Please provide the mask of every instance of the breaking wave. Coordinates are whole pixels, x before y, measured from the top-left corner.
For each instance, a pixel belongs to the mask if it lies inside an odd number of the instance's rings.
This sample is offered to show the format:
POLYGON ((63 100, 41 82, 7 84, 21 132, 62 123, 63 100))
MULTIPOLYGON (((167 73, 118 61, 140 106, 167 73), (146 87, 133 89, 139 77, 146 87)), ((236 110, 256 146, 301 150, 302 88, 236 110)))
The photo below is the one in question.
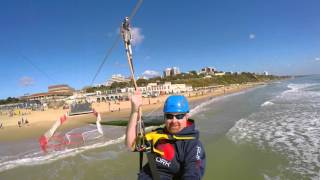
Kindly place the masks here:
POLYGON ((262 105, 261 103, 261 107, 268 106, 270 106, 274 104, 274 103, 270 101, 268 101, 264 102, 262 105))
MULTIPOLYGON (((284 91, 273 99, 274 104, 268 108, 263 108, 247 117, 239 120, 229 131, 227 135, 230 139, 236 143, 254 142, 261 148, 270 148, 274 151, 284 155, 289 159, 289 166, 287 169, 310 179, 318 180, 320 177, 320 153, 319 149, 320 145, 320 95, 319 91, 312 91, 312 89, 318 89, 320 84, 315 83, 313 84, 289 84, 288 86, 289 90, 284 91)), ((269 105, 271 101, 267 101, 261 105, 269 105)))
MULTIPOLYGON (((125 134, 115 139, 111 139, 107 137, 103 137, 102 139, 96 140, 97 138, 101 138, 101 134, 96 130, 95 130, 85 132, 86 136, 86 143, 79 147, 70 148, 66 148, 61 150, 55 151, 51 151, 47 153, 41 152, 38 146, 36 149, 28 151, 28 152, 15 155, 2 156, 0 159, 0 172, 1 172, 18 167, 23 166, 31 166, 51 163, 51 162, 71 156, 74 156, 81 153, 92 149, 104 147, 120 143, 125 139, 125 134)), ((66 133, 66 137, 68 137, 68 134, 78 130, 76 129, 66 133)), ((113 128, 119 128, 117 127, 110 127, 113 128)))

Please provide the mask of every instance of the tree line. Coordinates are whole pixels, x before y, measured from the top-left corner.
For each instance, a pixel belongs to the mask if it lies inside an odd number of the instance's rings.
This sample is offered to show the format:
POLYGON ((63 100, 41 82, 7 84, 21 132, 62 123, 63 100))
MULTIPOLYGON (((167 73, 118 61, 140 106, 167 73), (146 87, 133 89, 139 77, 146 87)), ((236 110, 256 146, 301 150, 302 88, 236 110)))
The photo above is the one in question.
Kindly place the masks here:
POLYGON ((23 101, 18 98, 13 97, 9 97, 6 99, 0 99, 0 105, 8 104, 19 103, 23 101))

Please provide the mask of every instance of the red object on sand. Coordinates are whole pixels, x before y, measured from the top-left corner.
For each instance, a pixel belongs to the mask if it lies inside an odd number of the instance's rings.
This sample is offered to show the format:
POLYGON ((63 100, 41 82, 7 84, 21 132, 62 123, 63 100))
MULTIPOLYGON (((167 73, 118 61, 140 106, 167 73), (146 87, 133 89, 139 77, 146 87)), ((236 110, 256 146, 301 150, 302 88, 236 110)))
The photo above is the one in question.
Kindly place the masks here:
POLYGON ((67 119, 66 115, 62 116, 60 118, 60 124, 63 124, 67 119))
POLYGON ((47 145, 48 141, 46 137, 43 135, 39 138, 39 142, 41 150, 45 152, 47 151, 47 145))

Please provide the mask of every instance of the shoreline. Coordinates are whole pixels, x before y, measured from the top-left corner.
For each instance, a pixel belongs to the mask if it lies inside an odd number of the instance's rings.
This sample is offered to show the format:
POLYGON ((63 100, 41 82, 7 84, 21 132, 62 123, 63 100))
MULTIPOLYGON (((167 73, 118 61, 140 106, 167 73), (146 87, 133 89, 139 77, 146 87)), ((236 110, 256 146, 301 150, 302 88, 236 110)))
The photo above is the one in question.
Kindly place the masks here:
MULTIPOLYGON (((65 114, 69 110, 57 109, 56 110, 50 109, 49 110, 32 112, 29 114, 22 117, 28 118, 29 124, 18 128, 17 122, 21 119, 22 116, 13 117, 8 119, 7 121, 3 121, 4 116, 0 116, 0 119, 4 126, 0 131, 0 142, 5 142, 20 141, 28 139, 37 139, 47 131, 59 117, 65 114)), ((115 120, 125 120, 129 119, 131 107, 130 101, 126 101, 122 102, 111 102, 93 103, 92 107, 101 114, 102 122, 105 122, 115 120)), ((255 83, 234 85, 221 87, 211 90, 196 91, 183 94, 188 98, 189 102, 198 101, 202 101, 208 98, 212 98, 238 92, 264 84, 268 82, 264 82, 262 83, 255 83)), ((96 123, 96 119, 91 112, 90 114, 86 114, 74 116, 69 116, 65 123, 59 127, 59 131, 65 131, 92 123, 96 123)), ((164 95, 154 98, 143 98, 143 104, 142 109, 145 114, 156 109, 162 108, 164 102, 168 95, 164 95)))

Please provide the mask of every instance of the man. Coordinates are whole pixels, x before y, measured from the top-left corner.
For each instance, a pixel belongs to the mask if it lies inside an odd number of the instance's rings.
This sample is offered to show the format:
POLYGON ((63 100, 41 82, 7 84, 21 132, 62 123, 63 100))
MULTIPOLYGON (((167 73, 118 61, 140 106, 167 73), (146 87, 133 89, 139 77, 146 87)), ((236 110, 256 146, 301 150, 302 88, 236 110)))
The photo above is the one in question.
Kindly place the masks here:
POLYGON ((124 41, 125 42, 128 49, 128 51, 131 59, 132 57, 132 53, 131 42, 132 38, 131 33, 131 29, 129 19, 129 17, 125 17, 125 18, 121 26, 121 27, 120 31, 124 41))
MULTIPOLYGON (((152 152, 154 155, 151 163, 156 164, 156 173, 160 175, 160 179, 186 179, 195 180, 203 178, 205 167, 205 151, 199 139, 199 131, 195 129, 195 125, 193 120, 189 119, 189 107, 187 99, 183 96, 179 95, 175 95, 167 98, 163 108, 165 123, 165 127, 157 129, 156 132, 162 135, 166 135, 171 138, 165 139, 161 139, 156 143, 154 145, 156 150, 162 152, 162 154, 152 152)), ((141 92, 137 91, 132 97, 131 101, 132 107, 131 114, 126 133, 126 144, 131 150, 135 150, 136 134, 136 126, 139 116, 138 112, 139 108, 142 104, 142 99, 141 92)), ((147 163, 139 173, 138 179, 152 179, 152 172, 155 169, 149 167, 150 162, 147 163)))

